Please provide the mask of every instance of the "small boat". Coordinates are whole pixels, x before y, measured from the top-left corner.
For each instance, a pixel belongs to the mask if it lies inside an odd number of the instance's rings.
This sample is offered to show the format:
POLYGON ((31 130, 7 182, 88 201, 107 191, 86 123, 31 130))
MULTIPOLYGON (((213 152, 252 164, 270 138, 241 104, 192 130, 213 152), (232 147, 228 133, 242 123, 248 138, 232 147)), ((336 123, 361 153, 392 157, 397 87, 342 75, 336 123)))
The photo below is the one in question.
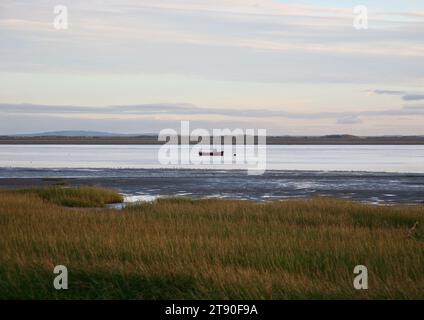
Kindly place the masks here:
POLYGON ((199 151, 199 156, 224 156, 224 151, 220 151, 215 150, 211 151, 199 151))

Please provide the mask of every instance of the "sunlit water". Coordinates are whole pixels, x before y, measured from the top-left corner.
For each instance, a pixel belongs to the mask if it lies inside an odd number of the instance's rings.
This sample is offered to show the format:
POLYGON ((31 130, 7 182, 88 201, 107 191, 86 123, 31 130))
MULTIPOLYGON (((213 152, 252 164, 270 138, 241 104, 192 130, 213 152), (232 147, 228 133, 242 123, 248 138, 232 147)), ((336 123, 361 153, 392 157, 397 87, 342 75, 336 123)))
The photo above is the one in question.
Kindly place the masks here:
MULTIPOLYGON (((0 145, 0 167, 32 168, 167 168, 210 169, 241 169, 254 166, 255 158, 247 159, 252 163, 247 165, 227 164, 183 164, 163 166, 159 161, 158 156, 160 146, 154 145, 0 145)), ((412 173, 424 173, 424 146, 374 145, 356 146, 297 145, 293 146, 266 146, 266 170, 273 170, 341 171, 395 172, 412 173)), ((196 155, 192 161, 199 161, 196 155)), ((232 160, 236 161, 238 156, 232 160)))
POLYGON ((0 145, 0 186, 15 188, 26 186, 55 183, 55 179, 66 179, 67 183, 75 185, 93 184, 119 189, 126 197, 127 201, 150 200, 165 196, 212 197, 247 200, 264 201, 315 196, 329 196, 378 204, 405 203, 424 203, 424 146, 267 146, 267 154, 266 172, 262 175, 252 176, 236 165, 198 165, 162 166, 157 159, 160 146, 94 145, 0 145))

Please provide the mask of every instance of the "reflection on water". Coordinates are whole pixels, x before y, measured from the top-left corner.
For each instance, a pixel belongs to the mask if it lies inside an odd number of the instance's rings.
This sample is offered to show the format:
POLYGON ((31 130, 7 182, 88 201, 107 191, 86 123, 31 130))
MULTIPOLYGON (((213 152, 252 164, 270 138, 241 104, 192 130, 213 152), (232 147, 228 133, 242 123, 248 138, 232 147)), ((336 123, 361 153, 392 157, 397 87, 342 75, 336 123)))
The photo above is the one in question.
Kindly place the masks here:
MULTIPOLYGON (((267 146, 267 170, 298 170, 341 171, 394 172, 424 173, 424 146, 400 146, 396 145, 372 146, 333 146, 311 145, 296 145, 294 146, 267 146)), ((41 168, 163 168, 158 161, 158 151, 161 146, 153 145, 0 145, 0 167, 41 168)), ((240 169, 240 166, 232 165, 184 165, 177 168, 202 169, 240 169)))

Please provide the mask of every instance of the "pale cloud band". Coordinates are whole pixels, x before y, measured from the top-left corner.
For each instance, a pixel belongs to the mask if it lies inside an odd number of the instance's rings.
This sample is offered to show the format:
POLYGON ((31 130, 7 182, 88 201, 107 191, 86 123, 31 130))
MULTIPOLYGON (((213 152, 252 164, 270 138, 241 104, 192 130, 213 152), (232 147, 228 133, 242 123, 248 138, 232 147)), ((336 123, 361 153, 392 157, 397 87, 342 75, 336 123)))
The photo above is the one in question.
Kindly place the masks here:
POLYGON ((375 90, 373 91, 368 91, 376 94, 387 95, 401 96, 402 100, 407 101, 417 101, 424 100, 424 94, 416 93, 412 93, 404 91, 383 90, 382 90, 375 90))
POLYGON ((292 119, 308 119, 312 120, 327 119, 336 119, 343 123, 345 118, 346 123, 350 122, 346 119, 356 119, 366 117, 379 117, 418 116, 424 116, 424 108, 416 106, 415 108, 408 106, 398 109, 390 109, 374 111, 338 112, 311 112, 305 113, 284 111, 263 109, 264 108, 242 110, 229 108, 198 107, 190 104, 155 104, 119 106, 92 107, 82 106, 57 106, 43 105, 21 104, 17 105, 11 104, 0 104, 0 114, 16 115, 23 114, 29 115, 60 116, 68 116, 84 118, 88 116, 102 118, 102 116, 107 115, 118 118, 128 116, 156 117, 161 116, 190 116, 195 117, 212 115, 230 118, 250 118, 255 119, 260 118, 264 119, 269 118, 271 119, 276 117, 292 119))

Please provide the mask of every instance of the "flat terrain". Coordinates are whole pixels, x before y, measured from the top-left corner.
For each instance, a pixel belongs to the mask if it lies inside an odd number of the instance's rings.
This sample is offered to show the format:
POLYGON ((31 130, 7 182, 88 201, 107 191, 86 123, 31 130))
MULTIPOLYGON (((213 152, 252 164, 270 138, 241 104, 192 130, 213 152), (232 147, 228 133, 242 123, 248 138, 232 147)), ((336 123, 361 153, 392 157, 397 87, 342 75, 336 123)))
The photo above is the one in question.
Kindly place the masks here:
MULTIPOLYGON (((392 137, 388 136, 376 137, 362 137, 346 135, 329 135, 331 136, 312 137, 278 136, 267 136, 267 144, 272 145, 398 145, 424 145, 424 137, 420 136, 412 136, 392 137)), ((30 137, 18 136, 0 136, 0 144, 81 144, 88 145, 92 144, 103 145, 145 145, 164 144, 155 136, 133 136, 89 137, 43 136, 30 137)))
POLYGON ((380 299, 424 299, 424 205, 379 207, 323 198, 262 204, 245 201, 167 199, 128 207, 122 211, 102 208, 105 203, 119 201, 119 195, 109 190, 92 188, 84 189, 54 187, 0 192, 0 299, 124 299, 380 299), (369 290, 359 292, 353 288, 353 270, 356 265, 366 265, 369 270, 369 290), (53 287, 54 265, 66 265, 69 272, 69 290, 56 291, 53 287))
POLYGON ((344 172, 277 171, 269 170, 262 175, 254 176, 248 175, 242 170, 204 170, 160 169, 53 169, 15 168, 0 168, 0 189, 18 189, 30 187, 53 186, 98 186, 117 190, 127 196, 152 198, 159 197, 182 196, 193 198, 220 197, 227 199, 260 201, 281 200, 292 198, 329 197, 375 204, 424 204, 424 174, 398 173, 344 172))

